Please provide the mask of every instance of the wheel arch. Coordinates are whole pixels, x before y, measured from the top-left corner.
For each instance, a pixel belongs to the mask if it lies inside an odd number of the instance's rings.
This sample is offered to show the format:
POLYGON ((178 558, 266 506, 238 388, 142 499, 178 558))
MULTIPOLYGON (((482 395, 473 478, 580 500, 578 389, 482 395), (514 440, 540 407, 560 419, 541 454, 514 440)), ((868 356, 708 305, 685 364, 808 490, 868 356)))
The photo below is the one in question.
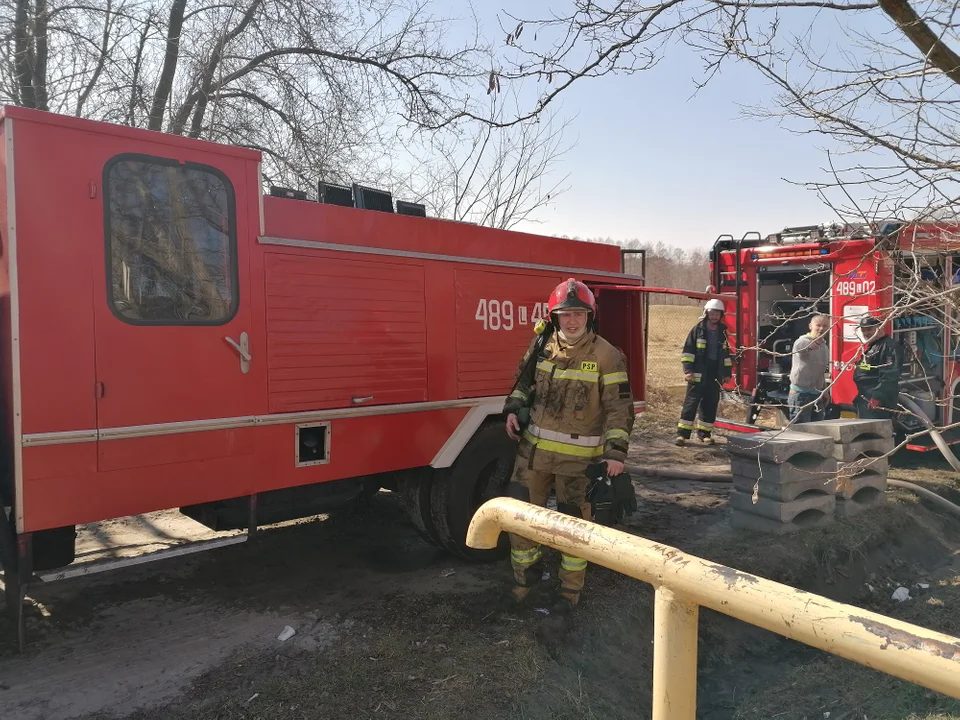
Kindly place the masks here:
POLYGON ((500 421, 503 417, 503 411, 504 396, 487 400, 471 407, 465 415, 455 430, 436 454, 429 466, 436 469, 450 468, 470 441, 483 425, 493 420, 500 421))

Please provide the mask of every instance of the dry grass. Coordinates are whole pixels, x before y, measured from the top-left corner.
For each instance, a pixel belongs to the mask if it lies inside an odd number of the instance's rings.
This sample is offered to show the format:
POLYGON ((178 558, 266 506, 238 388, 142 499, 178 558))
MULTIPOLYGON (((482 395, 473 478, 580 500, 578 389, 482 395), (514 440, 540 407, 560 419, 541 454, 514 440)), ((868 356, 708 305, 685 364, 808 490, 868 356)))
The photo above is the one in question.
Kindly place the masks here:
POLYGON ((648 389, 663 388, 685 387, 680 358, 684 341, 687 335, 700 316, 701 310, 700 306, 683 306, 651 305, 649 313, 648 350, 647 359, 648 389))

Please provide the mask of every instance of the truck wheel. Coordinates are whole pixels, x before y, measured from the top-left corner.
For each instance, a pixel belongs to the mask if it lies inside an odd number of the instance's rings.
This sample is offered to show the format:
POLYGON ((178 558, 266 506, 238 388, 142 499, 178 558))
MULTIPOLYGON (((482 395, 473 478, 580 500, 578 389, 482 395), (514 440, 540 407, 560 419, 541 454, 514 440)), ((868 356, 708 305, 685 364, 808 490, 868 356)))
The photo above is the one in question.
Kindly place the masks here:
POLYGON ((402 504, 415 528, 422 538, 432 545, 442 548, 446 546, 441 539, 434 524, 431 514, 431 493, 435 471, 431 468, 425 467, 404 471, 398 474, 397 489, 402 504))
POLYGON ((513 469, 517 444, 507 436, 503 424, 499 420, 481 426, 464 448, 451 468, 439 471, 434 475, 431 496, 431 508, 434 525, 447 550, 464 559, 474 561, 490 561, 502 559, 509 550, 509 540, 506 534, 501 534, 497 548, 490 550, 479 550, 468 547, 466 543, 467 529, 477 509, 486 501, 505 494, 513 469))

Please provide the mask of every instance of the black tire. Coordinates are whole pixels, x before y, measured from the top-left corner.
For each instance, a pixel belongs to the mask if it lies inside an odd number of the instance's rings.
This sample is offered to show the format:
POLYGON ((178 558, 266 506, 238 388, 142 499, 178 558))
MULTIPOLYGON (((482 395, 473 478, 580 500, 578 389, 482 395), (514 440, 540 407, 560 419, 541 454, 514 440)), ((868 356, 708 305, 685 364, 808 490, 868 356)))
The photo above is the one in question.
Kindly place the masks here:
POLYGON ((431 493, 435 471, 430 467, 408 470, 398 474, 397 487, 401 502, 416 530, 425 541, 437 547, 444 548, 445 544, 441 539, 434 524, 431 514, 431 493))
POLYGON ((513 471, 517 444, 507 436, 503 423, 500 419, 482 425, 466 445, 451 468, 435 472, 431 492, 431 513, 434 525, 447 550, 464 559, 477 562, 488 562, 504 558, 509 550, 509 538, 505 533, 500 536, 497 548, 489 550, 479 550, 468 547, 466 543, 467 530, 476 511, 484 502, 495 497, 506 495, 507 487, 513 471))

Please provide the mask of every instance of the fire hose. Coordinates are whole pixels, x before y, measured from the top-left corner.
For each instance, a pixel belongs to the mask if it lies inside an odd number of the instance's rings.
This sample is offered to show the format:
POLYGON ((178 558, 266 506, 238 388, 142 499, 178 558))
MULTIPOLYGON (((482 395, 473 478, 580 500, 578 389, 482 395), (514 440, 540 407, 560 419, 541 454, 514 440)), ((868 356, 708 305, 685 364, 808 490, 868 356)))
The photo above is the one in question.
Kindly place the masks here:
MULTIPOLYGON (((650 468, 633 465, 625 465, 625 470, 633 475, 657 479, 665 479, 680 480, 709 483, 732 484, 733 476, 727 473, 705 473, 659 468, 650 468)), ((942 509, 960 517, 960 507, 939 495, 918 485, 909 482, 892 479, 887 479, 887 486, 908 490, 932 502, 942 509)))
POLYGON ((899 394, 899 402, 918 418, 924 425, 943 456, 955 471, 960 473, 960 462, 926 413, 911 398, 905 394, 899 394))

